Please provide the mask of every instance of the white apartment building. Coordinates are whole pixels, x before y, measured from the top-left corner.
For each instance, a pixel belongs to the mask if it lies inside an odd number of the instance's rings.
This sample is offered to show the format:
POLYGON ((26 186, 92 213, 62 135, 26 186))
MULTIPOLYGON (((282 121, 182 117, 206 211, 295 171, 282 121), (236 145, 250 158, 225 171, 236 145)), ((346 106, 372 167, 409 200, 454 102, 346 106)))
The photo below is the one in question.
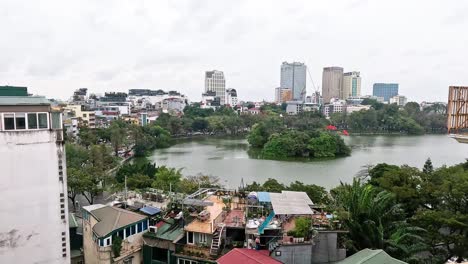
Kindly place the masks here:
POLYGON ((371 106, 369 105, 347 105, 346 108, 346 113, 348 114, 359 111, 364 110, 369 110, 371 106))
POLYGON ((359 97, 361 94, 361 81, 360 72, 354 71, 352 72, 348 72, 343 74, 343 88, 342 86, 343 92, 343 98, 341 99, 347 99, 350 97, 359 97))
POLYGON ((1 223, 0 228, 0 263, 13 263, 18 264, 27 263, 70 264, 70 246, 68 216, 66 160, 63 138, 61 112, 52 112, 50 103, 45 97, 24 95, 20 96, 4 96, 0 87, 0 162, 1 166, 0 197, 2 204, 0 208, 1 223))
POLYGON ((346 102, 343 100, 338 99, 336 98, 332 98, 329 104, 325 104, 322 111, 323 111, 323 113, 326 117, 330 117, 331 114, 336 113, 342 113, 346 111, 346 102))
POLYGON ((226 104, 232 107, 237 106, 238 102, 237 91, 235 89, 231 88, 226 90, 226 104))
POLYGON ((399 106, 405 106, 407 102, 407 97, 402 95, 397 95, 392 97, 391 96, 389 103, 392 104, 394 103, 398 105, 399 106))
POLYGON ((214 71, 206 71, 205 74, 205 93, 208 92, 215 92, 217 97, 221 98, 220 99, 220 104, 223 105, 226 103, 226 84, 224 74, 222 71, 212 70, 214 71))

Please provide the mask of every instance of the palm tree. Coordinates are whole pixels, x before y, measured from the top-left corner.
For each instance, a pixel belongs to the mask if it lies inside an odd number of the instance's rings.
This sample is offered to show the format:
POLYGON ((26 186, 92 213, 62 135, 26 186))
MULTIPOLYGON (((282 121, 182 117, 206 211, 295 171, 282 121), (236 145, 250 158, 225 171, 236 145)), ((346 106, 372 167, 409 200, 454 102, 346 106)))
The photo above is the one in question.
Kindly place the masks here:
POLYGON ((342 219, 344 224, 349 232, 347 246, 352 253, 366 248, 377 249, 383 249, 396 258, 405 259, 411 258, 415 253, 420 252, 425 248, 423 240, 418 234, 424 230, 410 226, 405 220, 404 212, 400 206, 396 202, 393 194, 386 191, 379 191, 371 185, 362 183, 360 180, 355 178, 351 185, 342 183, 340 187, 336 188, 333 192, 337 203, 338 208, 342 210, 342 219))

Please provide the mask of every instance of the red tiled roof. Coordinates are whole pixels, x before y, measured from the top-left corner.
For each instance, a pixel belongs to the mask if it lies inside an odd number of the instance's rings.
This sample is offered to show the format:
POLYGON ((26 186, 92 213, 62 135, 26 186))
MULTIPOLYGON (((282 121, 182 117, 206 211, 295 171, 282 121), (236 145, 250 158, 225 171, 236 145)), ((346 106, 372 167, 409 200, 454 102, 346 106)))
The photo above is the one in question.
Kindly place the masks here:
POLYGON ((217 260, 217 263, 222 264, 242 263, 243 264, 280 264, 281 262, 274 259, 268 256, 268 254, 263 253, 263 252, 251 249, 241 248, 235 248, 217 260))

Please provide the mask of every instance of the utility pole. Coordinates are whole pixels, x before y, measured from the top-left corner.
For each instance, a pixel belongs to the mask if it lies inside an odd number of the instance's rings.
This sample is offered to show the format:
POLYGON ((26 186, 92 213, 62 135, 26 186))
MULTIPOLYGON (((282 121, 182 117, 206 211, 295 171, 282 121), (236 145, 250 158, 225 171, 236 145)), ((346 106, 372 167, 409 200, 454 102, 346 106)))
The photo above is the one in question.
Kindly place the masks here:
POLYGON ((125 203, 124 204, 126 209, 127 207, 127 177, 125 174, 125 203))

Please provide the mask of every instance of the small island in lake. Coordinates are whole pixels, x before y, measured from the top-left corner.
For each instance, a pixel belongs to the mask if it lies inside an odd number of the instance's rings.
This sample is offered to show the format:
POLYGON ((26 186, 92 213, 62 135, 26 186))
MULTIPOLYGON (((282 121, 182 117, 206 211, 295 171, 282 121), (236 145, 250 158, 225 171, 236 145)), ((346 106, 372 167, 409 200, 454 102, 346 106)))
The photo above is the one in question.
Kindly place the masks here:
POLYGON ((350 155, 351 149, 344 142, 340 135, 335 132, 329 131, 323 129, 326 125, 326 121, 319 115, 314 116, 314 113, 310 113, 309 119, 311 122, 292 128, 287 126, 280 117, 270 117, 254 125, 247 138, 251 147, 260 150, 260 157, 267 159, 282 159, 296 157, 323 158, 332 158, 350 155))

